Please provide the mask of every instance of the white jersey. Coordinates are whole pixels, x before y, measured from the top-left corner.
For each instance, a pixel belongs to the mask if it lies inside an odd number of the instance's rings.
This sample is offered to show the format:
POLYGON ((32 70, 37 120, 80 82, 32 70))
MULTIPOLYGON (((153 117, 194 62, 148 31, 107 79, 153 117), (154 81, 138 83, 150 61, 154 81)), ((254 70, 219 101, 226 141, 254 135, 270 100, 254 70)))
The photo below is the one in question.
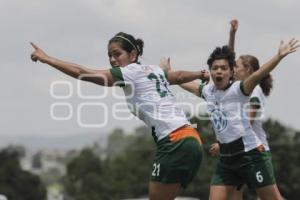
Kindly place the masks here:
POLYGON ((258 111, 255 119, 252 124, 252 127, 258 138, 260 139, 264 146, 267 151, 269 151, 270 150, 269 145, 267 141, 267 136, 262 126, 262 114, 265 104, 266 97, 265 96, 260 86, 259 85, 255 87, 251 95, 250 100, 251 103, 254 103, 259 106, 259 110, 258 111))
POLYGON ((129 108, 133 114, 146 123, 150 127, 152 128, 155 140, 158 141, 165 137, 175 130, 189 123, 183 110, 180 106, 176 105, 176 99, 169 89, 169 84, 163 71, 159 66, 149 65, 142 65, 134 63, 124 67, 112 68, 111 71, 115 81, 118 81, 123 88, 129 108))
POLYGON ((201 89, 200 93, 207 103, 207 110, 214 128, 216 134, 217 140, 221 143, 229 143, 238 139, 242 138, 245 152, 249 151, 257 147, 262 144, 254 132, 251 126, 249 119, 245 110, 247 107, 249 100, 249 96, 245 96, 241 90, 241 86, 242 82, 236 81, 231 84, 227 89, 223 90, 219 90, 213 85, 206 85, 201 89))

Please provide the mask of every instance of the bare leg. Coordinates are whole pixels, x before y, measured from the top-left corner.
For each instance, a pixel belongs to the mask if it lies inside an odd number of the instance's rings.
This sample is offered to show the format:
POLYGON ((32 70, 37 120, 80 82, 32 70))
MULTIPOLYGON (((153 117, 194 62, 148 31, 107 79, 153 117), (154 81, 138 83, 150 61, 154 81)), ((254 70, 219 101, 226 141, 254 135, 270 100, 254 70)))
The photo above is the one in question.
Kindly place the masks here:
POLYGON ((209 200, 229 200, 232 195, 234 191, 235 189, 236 191, 236 186, 232 186, 218 185, 214 185, 210 186, 210 195, 209 200))
POLYGON ((168 184, 163 184, 159 182, 152 182, 152 180, 149 184, 149 194, 150 200, 173 200, 183 192, 183 189, 180 183, 168 184))
POLYGON ((230 199, 233 200, 243 200, 243 193, 245 190, 246 186, 244 184, 240 189, 240 190, 235 189, 232 194, 230 199))
POLYGON ((283 199, 280 193, 276 184, 268 186, 267 186, 257 189, 256 191, 261 200, 283 200, 283 199))

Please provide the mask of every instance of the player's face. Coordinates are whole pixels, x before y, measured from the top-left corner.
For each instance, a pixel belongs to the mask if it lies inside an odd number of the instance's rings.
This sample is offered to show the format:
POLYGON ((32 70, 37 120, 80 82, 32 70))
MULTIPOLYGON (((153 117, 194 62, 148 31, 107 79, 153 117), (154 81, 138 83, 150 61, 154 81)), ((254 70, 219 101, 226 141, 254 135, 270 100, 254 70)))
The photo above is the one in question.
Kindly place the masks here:
POLYGON ((218 59, 220 60, 216 60, 213 62, 210 70, 212 79, 217 89, 225 89, 228 85, 230 82, 230 78, 231 78, 233 73, 231 69, 230 68, 229 63, 227 60, 223 59, 218 59))
POLYGON ((121 48, 120 44, 117 42, 113 42, 108 45, 108 51, 109 61, 112 67, 122 67, 126 66, 131 63, 135 62, 136 58, 136 53, 132 51, 133 52, 129 53, 121 48))
POLYGON ((251 73, 251 70, 247 67, 244 66, 241 58, 240 58, 236 61, 236 65, 234 67, 234 76, 235 80, 243 80, 247 78, 251 73))

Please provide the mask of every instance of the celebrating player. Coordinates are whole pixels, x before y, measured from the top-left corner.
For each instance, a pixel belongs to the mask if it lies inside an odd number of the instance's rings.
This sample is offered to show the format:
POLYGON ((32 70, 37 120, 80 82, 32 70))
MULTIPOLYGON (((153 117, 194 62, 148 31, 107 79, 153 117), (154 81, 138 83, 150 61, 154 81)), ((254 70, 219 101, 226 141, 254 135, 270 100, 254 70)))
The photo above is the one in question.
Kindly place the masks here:
MULTIPOLYGON (((210 200, 222 200, 231 199, 238 186, 243 184, 247 184, 249 188, 254 188, 261 200, 280 200, 282 199, 275 183, 271 165, 268 154, 265 150, 264 146, 252 128, 246 110, 251 94, 256 86, 272 71, 285 56, 296 51, 299 46, 298 40, 292 39, 285 44, 282 40, 277 54, 260 68, 254 72, 242 81, 233 81, 233 75, 235 63, 235 53, 227 46, 217 47, 210 56, 207 62, 208 63, 213 84, 207 85, 199 85, 193 82, 180 85, 188 91, 201 97, 208 102, 208 113, 211 119, 220 147, 220 158, 214 175, 211 181, 210 196, 210 200)), ((163 62, 168 65, 162 67, 170 71, 170 62, 163 62)))
POLYGON ((75 64, 63 61, 49 56, 40 48, 32 43, 34 51, 31 55, 32 61, 39 61, 49 65, 74 78, 95 83, 102 86, 121 86, 124 91, 128 105, 133 113, 147 124, 152 129, 154 138, 157 144, 157 151, 151 173, 151 180, 149 184, 149 195, 151 200, 170 200, 181 194, 183 190, 190 182, 195 175, 200 165, 202 158, 202 151, 200 138, 198 133, 192 128, 185 115, 183 109, 177 106, 174 97, 169 89, 169 84, 179 84, 197 79, 201 79, 205 80, 210 77, 200 71, 198 72, 176 71, 165 74, 159 66, 151 65, 143 65, 138 62, 138 58, 143 54, 143 48, 144 44, 141 39, 136 39, 131 35, 120 32, 111 39, 108 44, 108 55, 112 69, 99 70, 91 69, 75 64))

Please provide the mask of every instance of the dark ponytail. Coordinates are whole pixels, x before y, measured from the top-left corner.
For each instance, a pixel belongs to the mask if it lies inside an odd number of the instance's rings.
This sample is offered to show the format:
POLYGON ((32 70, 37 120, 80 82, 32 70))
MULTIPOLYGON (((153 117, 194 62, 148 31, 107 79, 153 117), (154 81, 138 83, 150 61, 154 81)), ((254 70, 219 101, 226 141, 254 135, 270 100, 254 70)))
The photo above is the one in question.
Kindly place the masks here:
POLYGON ((144 43, 143 40, 138 38, 139 39, 136 39, 135 43, 136 41, 136 45, 139 51, 138 54, 140 56, 142 56, 143 52, 144 43))
POLYGON ((259 84, 262 89, 263 92, 265 96, 269 96, 271 91, 273 87, 273 79, 271 75, 269 74, 263 78, 260 82, 259 84))
MULTIPOLYGON (((259 62, 257 58, 251 55, 243 55, 239 57, 241 59, 244 66, 245 67, 251 68, 253 71, 254 72, 258 70, 260 66, 259 67, 259 62)), ((271 75, 269 74, 263 78, 260 82, 259 84, 262 89, 263 92, 265 96, 269 96, 272 88, 273 88, 273 80, 271 75)))

